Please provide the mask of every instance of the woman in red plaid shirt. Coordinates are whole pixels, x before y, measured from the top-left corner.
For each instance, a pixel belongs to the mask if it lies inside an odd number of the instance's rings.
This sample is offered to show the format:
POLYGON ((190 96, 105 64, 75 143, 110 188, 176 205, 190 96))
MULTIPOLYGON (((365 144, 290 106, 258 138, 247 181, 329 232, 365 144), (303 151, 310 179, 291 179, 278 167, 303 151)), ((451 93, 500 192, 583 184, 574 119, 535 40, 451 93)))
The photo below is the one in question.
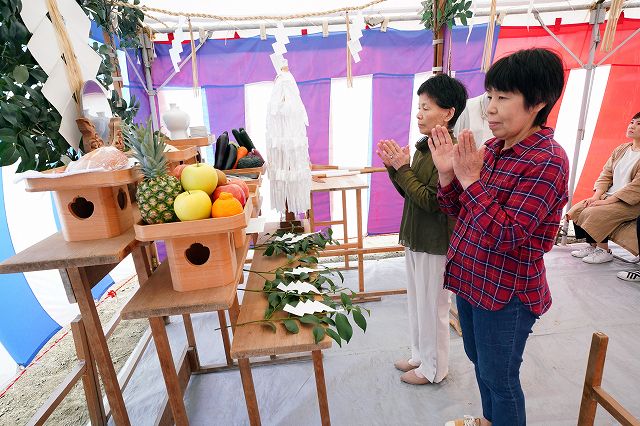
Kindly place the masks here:
POLYGON ((474 365, 482 403, 483 418, 468 417, 447 423, 453 426, 526 426, 525 402, 519 376, 525 345, 534 323, 551 306, 551 296, 546 278, 543 257, 553 247, 563 208, 567 201, 569 164, 565 151, 553 138, 553 129, 544 126, 549 113, 561 94, 564 83, 562 61, 556 54, 544 49, 530 49, 519 51, 496 62, 486 74, 485 85, 489 99, 487 111, 489 126, 495 136, 477 150, 472 133, 465 129, 458 137, 458 145, 453 145, 445 128, 434 128, 430 148, 439 176, 438 200, 442 211, 458 219, 448 250, 444 286, 456 294, 465 352, 474 365))

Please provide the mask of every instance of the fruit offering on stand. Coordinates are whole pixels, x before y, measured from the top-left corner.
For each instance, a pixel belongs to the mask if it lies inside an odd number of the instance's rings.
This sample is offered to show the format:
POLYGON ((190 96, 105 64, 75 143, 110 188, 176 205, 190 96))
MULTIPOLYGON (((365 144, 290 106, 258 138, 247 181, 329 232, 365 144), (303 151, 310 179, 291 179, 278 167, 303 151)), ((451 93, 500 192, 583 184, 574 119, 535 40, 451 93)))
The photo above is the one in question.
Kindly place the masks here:
POLYGON ((253 152, 251 152, 244 157, 238 160, 237 167, 238 169, 249 168, 256 168, 260 167, 264 164, 264 160, 258 155, 253 152))
POLYGON ((244 128, 239 128, 238 130, 232 129, 232 133, 237 142, 242 146, 243 146, 250 152, 255 149, 255 146, 250 138, 244 128))
POLYGON ((217 169, 222 169, 224 165, 225 160, 226 160, 225 156, 227 152, 229 142, 228 133, 225 131, 218 137, 216 142, 215 157, 214 167, 217 169))
POLYGON ((218 199, 221 193, 226 192, 232 194, 234 198, 236 198, 241 204, 244 207, 247 198, 242 188, 236 184, 231 183, 223 185, 218 186, 212 195, 212 202, 218 199))
POLYGON ((167 169, 168 162, 164 153, 165 143, 159 135, 154 133, 149 124, 146 128, 141 126, 134 128, 123 126, 123 131, 125 143, 131 150, 133 157, 138 161, 144 179, 137 185, 136 197, 142 219, 149 224, 165 223, 176 221, 176 217, 173 206, 175 197, 182 192, 180 181, 175 176, 168 174, 167 169))
POLYGON ((232 133, 236 141, 230 141, 228 132, 224 132, 217 138, 215 153, 215 167, 224 170, 250 168, 262 167, 264 160, 261 155, 244 129, 241 128, 237 130, 232 128, 232 133))
POLYGON ((175 198, 174 205, 175 212, 180 221, 189 221, 194 220, 207 219, 211 217, 212 202, 208 194, 202 190, 189 190, 180 194, 175 198))
POLYGON ((243 207, 239 201, 231 194, 226 192, 222 192, 216 201, 212 204, 211 217, 216 218, 234 216, 243 212, 243 207))
POLYGON ((217 181, 218 186, 227 184, 227 177, 225 173, 220 170, 216 169, 215 169, 218 176, 218 183, 217 181))
POLYGON ((181 174, 185 167, 189 165, 187 164, 180 164, 173 169, 171 173, 177 178, 179 179, 181 178, 181 174))
POLYGON ((228 145, 227 151, 224 163, 222 167, 223 170, 227 170, 232 169, 236 161, 237 156, 237 152, 239 147, 237 143, 231 142, 228 145))
POLYGON ((180 181, 185 191, 196 190, 201 190, 205 192, 209 195, 213 193, 218 184, 218 175, 214 167, 205 163, 197 163, 195 164, 190 164, 183 169, 181 174, 180 181))
POLYGON ((228 183, 233 184, 234 184, 241 187, 244 193, 245 197, 246 200, 247 198, 248 200, 250 191, 248 185, 242 179, 234 178, 230 178, 232 179, 228 179, 228 183))

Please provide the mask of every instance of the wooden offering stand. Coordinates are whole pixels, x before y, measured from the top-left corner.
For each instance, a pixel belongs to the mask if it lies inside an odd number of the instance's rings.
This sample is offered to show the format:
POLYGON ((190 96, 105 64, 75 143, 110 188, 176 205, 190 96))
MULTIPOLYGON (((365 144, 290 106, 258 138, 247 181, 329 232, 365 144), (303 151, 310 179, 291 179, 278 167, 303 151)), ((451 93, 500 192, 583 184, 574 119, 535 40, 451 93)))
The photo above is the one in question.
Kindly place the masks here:
MULTIPOLYGON (((97 172, 82 173, 56 178, 26 178, 25 189, 29 192, 53 191, 57 210, 61 222, 63 238, 67 241, 79 241, 109 238, 120 235, 133 225, 133 211, 127 185, 136 182, 142 178, 138 169, 130 168, 121 170, 97 172)), ((60 167, 43 173, 60 173, 64 172, 64 167, 60 167)))
POLYGON ((196 138, 178 139, 172 139, 166 138, 164 143, 166 143, 180 149, 195 147, 197 152, 196 161, 201 161, 202 157, 200 151, 200 147, 206 147, 212 145, 208 137, 194 137, 196 138))
POLYGON ((237 259, 236 250, 242 248, 246 239, 245 229, 252 215, 254 202, 249 199, 245 205, 243 213, 225 218, 215 218, 184 222, 177 222, 162 224, 147 225, 140 223, 134 225, 136 237, 139 241, 151 241, 164 240, 166 247, 167 255, 173 286, 176 291, 189 291, 229 285, 236 280, 237 259))
POLYGON ((255 184, 260 185, 262 181, 262 176, 266 171, 266 162, 263 166, 254 168, 247 168, 237 169, 221 170, 229 175, 241 176, 245 176, 249 179, 242 179, 248 184, 246 185, 255 184))
POLYGON ((180 148, 184 148, 193 146, 198 147, 205 147, 210 145, 209 138, 207 137, 195 137, 197 138, 177 139, 166 139, 166 143, 175 147, 180 148))
POLYGON ((198 147, 191 145, 193 146, 187 146, 175 147, 178 151, 166 151, 165 155, 169 163, 167 168, 170 174, 178 165, 183 164, 195 164, 198 153, 198 147))

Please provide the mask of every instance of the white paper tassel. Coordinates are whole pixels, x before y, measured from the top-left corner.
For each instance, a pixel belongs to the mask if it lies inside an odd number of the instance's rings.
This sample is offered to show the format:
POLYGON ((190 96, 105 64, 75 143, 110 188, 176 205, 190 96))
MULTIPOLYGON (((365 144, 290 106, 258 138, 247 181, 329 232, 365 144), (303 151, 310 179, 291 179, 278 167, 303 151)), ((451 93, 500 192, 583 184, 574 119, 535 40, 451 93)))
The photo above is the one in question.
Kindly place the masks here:
POLYGON ((292 75, 286 71, 279 74, 276 78, 268 108, 266 124, 267 162, 267 170, 270 182, 271 206, 281 212, 304 213, 310 208, 310 198, 311 176, 306 128, 308 121, 306 110, 302 102, 298 88, 292 75))

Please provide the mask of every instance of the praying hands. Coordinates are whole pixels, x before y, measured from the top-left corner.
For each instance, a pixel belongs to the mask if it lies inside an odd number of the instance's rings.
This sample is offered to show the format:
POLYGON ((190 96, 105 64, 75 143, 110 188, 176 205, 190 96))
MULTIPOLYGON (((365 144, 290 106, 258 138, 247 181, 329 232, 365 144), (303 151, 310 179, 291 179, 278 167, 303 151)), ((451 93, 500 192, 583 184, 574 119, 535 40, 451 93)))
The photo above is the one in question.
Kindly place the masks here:
POLYGON ((458 137, 458 144, 454 145, 447 129, 441 126, 436 126, 432 131, 431 137, 429 140, 429 145, 434 163, 438 171, 440 183, 443 187, 449 185, 453 180, 456 177, 464 189, 479 179, 483 163, 485 146, 482 146, 479 150, 476 146, 474 137, 471 131, 467 130, 463 130, 458 137))
POLYGON ((377 146, 376 154, 380 157, 386 167, 392 167, 397 170, 404 165, 410 165, 410 153, 409 146, 401 147, 393 140, 381 140, 377 146))

